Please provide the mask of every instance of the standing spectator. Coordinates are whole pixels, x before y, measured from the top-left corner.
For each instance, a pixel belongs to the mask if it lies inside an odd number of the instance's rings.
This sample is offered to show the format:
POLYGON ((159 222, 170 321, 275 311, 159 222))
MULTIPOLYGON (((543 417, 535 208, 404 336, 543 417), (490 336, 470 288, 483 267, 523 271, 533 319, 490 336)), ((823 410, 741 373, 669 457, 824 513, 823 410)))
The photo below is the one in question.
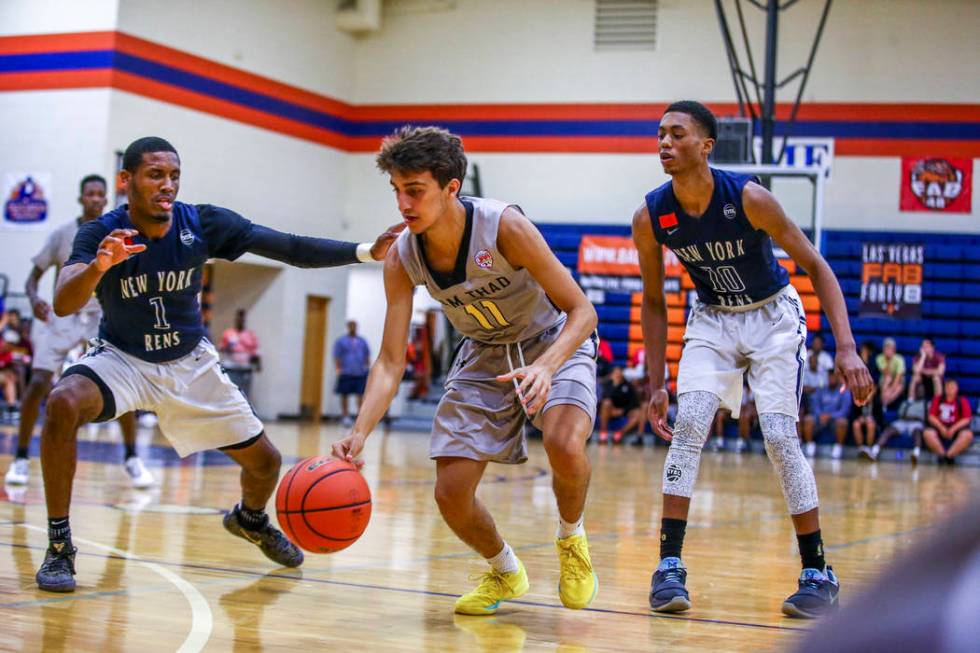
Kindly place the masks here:
POLYGON ((261 358, 259 352, 259 343, 257 337, 253 331, 246 328, 246 310, 241 308, 236 311, 234 326, 227 329, 223 332, 219 347, 222 357, 222 366, 231 379, 242 391, 244 395, 248 398, 251 392, 252 372, 261 372, 261 358))
POLYGON ((924 429, 923 437, 929 449, 939 456, 939 464, 954 464, 956 456, 968 449, 973 440, 973 432, 969 429, 972 413, 967 399, 958 395, 958 382, 952 378, 945 381, 943 395, 934 397, 930 407, 928 420, 929 426, 924 429), (944 442, 950 446, 945 447, 944 442))
POLYGON ((932 380, 932 396, 938 396, 942 394, 943 379, 945 374, 946 366, 944 354, 936 351, 932 337, 925 337, 922 341, 918 355, 914 358, 912 378, 909 385, 908 396, 910 402, 915 396, 917 387, 920 383, 927 384, 927 379, 932 380))
POLYGON ((829 353, 824 350, 825 345, 823 336, 817 332, 813 337, 809 348, 810 354, 817 358, 818 367, 821 371, 829 373, 834 370, 834 364, 833 359, 829 353))
POLYGON ((815 390, 810 397, 809 415, 804 417, 802 431, 807 455, 812 456, 815 451, 815 438, 833 428, 836 443, 832 447, 831 458, 840 459, 842 455, 842 446, 848 432, 851 397, 850 391, 845 389, 842 393, 839 377, 835 371, 830 373, 828 387, 815 390))
POLYGON ((633 385, 625 379, 622 368, 617 366, 613 368, 603 389, 603 398, 600 404, 599 417, 600 424, 599 443, 605 443, 609 440, 608 429, 609 419, 625 416, 628 420, 621 428, 616 430, 613 435, 613 443, 620 443, 623 436, 641 424, 640 404, 633 385))
POLYGON ((646 353, 644 347, 640 347, 634 353, 628 362, 627 369, 623 371, 623 377, 630 381, 637 382, 642 381, 646 376, 646 353))
POLYGON ((335 392, 341 398, 342 423, 346 428, 354 424, 349 414, 348 401, 348 395, 357 395, 359 411, 364 392, 369 368, 370 358, 369 346, 365 339, 357 335, 357 322, 352 320, 347 322, 347 334, 341 337, 335 342, 333 353, 335 361, 337 377, 335 392))
POLYGON ((889 337, 884 339, 882 353, 876 357, 876 366, 880 374, 879 383, 879 388, 883 410, 889 410, 902 395, 905 387, 905 378, 906 368, 904 357, 897 352, 895 339, 889 337))
POLYGON ((881 434, 880 439, 871 447, 871 460, 877 460, 880 451, 887 443, 891 437, 902 433, 911 435, 914 445, 910 458, 913 465, 917 465, 920 455, 923 430, 928 408, 928 403, 925 397, 925 386, 920 384, 917 388, 915 399, 903 402, 899 409, 899 419, 890 424, 881 434))

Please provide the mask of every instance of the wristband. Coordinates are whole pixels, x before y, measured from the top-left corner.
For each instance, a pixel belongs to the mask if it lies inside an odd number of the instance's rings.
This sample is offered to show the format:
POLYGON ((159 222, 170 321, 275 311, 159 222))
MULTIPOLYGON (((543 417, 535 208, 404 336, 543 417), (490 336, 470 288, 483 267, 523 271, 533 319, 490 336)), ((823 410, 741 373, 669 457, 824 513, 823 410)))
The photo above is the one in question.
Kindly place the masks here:
POLYGON ((370 251, 373 244, 369 243, 361 243, 357 245, 356 252, 356 256, 359 261, 365 263, 375 261, 370 251))

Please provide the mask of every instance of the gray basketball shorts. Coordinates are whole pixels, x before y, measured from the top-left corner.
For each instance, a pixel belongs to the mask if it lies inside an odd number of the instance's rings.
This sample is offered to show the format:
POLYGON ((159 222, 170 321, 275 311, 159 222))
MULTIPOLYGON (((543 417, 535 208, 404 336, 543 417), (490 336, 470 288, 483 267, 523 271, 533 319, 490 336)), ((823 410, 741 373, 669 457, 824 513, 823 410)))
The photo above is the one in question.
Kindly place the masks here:
POLYGON ((439 404, 434 420, 430 444, 430 458, 456 457, 510 464, 524 463, 528 458, 524 427, 527 420, 540 429, 542 415, 556 405, 578 405, 594 422, 596 410, 596 371, 597 339, 594 335, 583 342, 576 351, 553 375, 551 391, 543 409, 530 420, 521 405, 513 382, 498 382, 495 377, 522 366, 520 358, 523 353, 524 364, 531 364, 554 342, 563 327, 564 322, 522 342, 509 345, 480 343, 470 339, 464 340, 455 357, 446 381, 446 392, 439 404))
POLYGON ((104 341, 93 347, 77 364, 66 370, 66 375, 81 374, 96 383, 103 397, 103 412, 95 421, 107 421, 132 410, 141 409, 157 412, 160 429, 181 457, 200 451, 219 448, 241 443, 260 434, 264 429, 244 396, 220 367, 218 353, 208 340, 202 339, 190 353, 173 361, 152 363, 141 360, 104 341))

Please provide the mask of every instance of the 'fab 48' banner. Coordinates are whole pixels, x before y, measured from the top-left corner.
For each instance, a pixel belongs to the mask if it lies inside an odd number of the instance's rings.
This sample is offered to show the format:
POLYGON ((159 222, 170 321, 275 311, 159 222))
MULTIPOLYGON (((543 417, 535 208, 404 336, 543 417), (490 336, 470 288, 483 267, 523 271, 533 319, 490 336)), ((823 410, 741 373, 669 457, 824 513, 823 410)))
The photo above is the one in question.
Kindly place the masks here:
POLYGON ((971 213, 972 172, 973 164, 972 159, 937 157, 902 157, 902 178, 900 196, 900 210, 906 212, 914 211, 922 212, 971 213))
POLYGON ((920 319, 922 312, 922 292, 924 257, 924 246, 920 244, 868 242, 862 244, 862 260, 860 317, 886 317, 906 319, 920 319))

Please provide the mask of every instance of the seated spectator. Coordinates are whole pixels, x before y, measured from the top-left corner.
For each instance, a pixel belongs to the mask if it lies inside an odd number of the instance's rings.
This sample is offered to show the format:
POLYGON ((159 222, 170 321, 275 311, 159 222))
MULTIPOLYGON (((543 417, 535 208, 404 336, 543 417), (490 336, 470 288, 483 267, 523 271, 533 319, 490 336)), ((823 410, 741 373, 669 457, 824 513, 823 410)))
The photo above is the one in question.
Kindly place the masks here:
POLYGON ((605 380, 613 368, 614 357, 611 345, 607 339, 600 338, 599 341, 597 356, 597 377, 600 382, 605 380))
POLYGON ((19 416, 17 397, 17 374, 14 364, 14 356, 11 333, 7 331, 0 331, 0 388, 2 388, 4 403, 4 417, 16 420, 19 416))
POLYGON ((901 434, 912 436, 914 445, 910 458, 913 465, 917 465, 921 451, 922 435, 928 407, 928 403, 925 397, 925 389, 923 385, 919 385, 916 390, 916 399, 903 402, 899 409, 899 418, 882 431, 881 436, 871 449, 871 460, 877 460, 879 454, 891 437, 901 434))
POLYGON ((971 409, 966 398, 959 395, 957 380, 949 379, 945 381, 943 395, 934 397, 930 406, 928 420, 929 425, 924 429, 923 436, 926 444, 939 458, 939 464, 954 464, 956 456, 968 449, 973 440, 973 433, 969 427, 972 415, 971 409))
POLYGON ((627 364, 627 368, 623 372, 624 379, 634 382, 641 381, 646 377, 645 354, 645 347, 640 347, 633 354, 627 364))
POLYGON ((836 372, 830 372, 828 379, 828 387, 815 390, 810 397, 809 414, 803 418, 802 433, 806 455, 811 458, 816 452, 816 437, 832 430, 835 438, 831 458, 841 459, 844 441, 847 435, 849 423, 848 418, 852 401, 850 390, 841 391, 840 379, 836 372))
POLYGON ((608 427, 610 419, 626 416, 627 420, 623 427, 613 432, 613 443, 620 443, 623 437, 637 427, 642 425, 642 418, 639 400, 632 384, 625 379, 622 368, 617 366, 613 368, 603 389, 603 398, 599 407, 599 443, 605 443, 609 440, 608 427))
POLYGON ((883 410, 890 410, 902 396, 905 386, 906 365, 903 356, 897 352, 895 339, 889 337, 884 339, 882 353, 876 357, 876 366, 880 374, 879 383, 879 389, 883 410))
MULTIPOLYGON (((758 424, 758 417, 752 392, 748 387, 744 385, 738 421, 738 437, 735 448, 736 453, 741 453, 748 448, 752 429, 758 424)), ((716 413, 714 427, 714 436, 711 448, 715 451, 720 451, 724 449, 724 429, 725 421, 731 417, 731 411, 721 407, 716 413)))
POLYGON ((809 354, 817 358, 818 367, 821 371, 829 373, 835 369, 834 361, 832 357, 824 348, 825 345, 823 336, 818 332, 813 336, 809 350, 809 354))
POLYGON ((851 427, 853 439, 858 447, 858 457, 866 460, 873 461, 877 459, 877 453, 872 448, 875 444, 876 434, 881 431, 884 423, 883 411, 879 391, 875 388, 871 397, 865 405, 861 406, 853 405, 851 415, 851 427))
POLYGON ((931 382, 932 396, 938 396, 942 394, 943 379, 945 374, 946 366, 944 354, 936 351, 932 338, 926 336, 922 341, 919 352, 913 362, 912 377, 909 386, 908 399, 912 400, 916 395, 916 388, 921 384, 931 382))

